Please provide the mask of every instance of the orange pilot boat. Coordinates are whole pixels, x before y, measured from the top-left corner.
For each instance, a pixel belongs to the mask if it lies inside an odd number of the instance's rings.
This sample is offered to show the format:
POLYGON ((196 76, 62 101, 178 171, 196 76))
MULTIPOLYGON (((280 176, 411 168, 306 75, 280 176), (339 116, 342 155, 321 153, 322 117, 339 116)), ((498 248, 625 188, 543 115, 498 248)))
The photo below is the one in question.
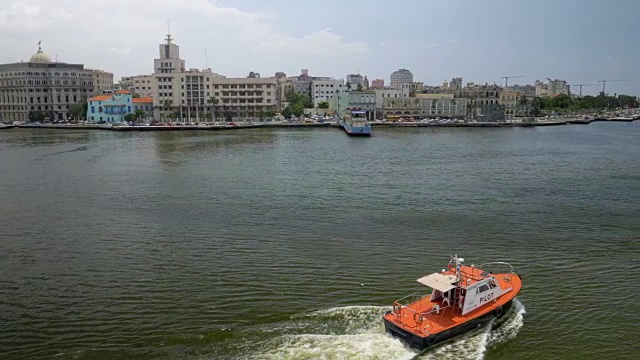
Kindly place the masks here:
POLYGON ((431 295, 413 294, 393 302, 393 310, 386 313, 383 318, 386 331, 410 346, 421 350, 436 344, 450 339, 476 328, 489 324, 492 319, 501 317, 510 308, 512 301, 520 291, 522 286, 521 277, 514 272, 510 263, 496 262, 475 266, 462 265, 464 259, 452 256, 447 269, 419 278, 418 282, 432 289, 431 295))

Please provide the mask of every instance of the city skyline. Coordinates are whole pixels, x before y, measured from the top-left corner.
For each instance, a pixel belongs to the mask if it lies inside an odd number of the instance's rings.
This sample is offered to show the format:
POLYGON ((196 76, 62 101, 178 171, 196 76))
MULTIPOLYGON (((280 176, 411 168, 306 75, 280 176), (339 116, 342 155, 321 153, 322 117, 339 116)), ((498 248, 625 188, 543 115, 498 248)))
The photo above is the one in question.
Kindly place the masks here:
MULTIPOLYGON (((127 0, 102 1, 94 0, 83 1, 81 6, 74 0, 17 0, 0 11, 0 28, 5 36, 0 41, 0 63, 27 61, 37 48, 37 42, 43 40, 42 49, 60 62, 81 63, 115 73, 116 77, 151 74, 158 44, 163 41, 169 19, 172 33, 189 68, 209 68, 228 77, 245 77, 252 70, 271 77, 277 71, 283 71, 289 76, 298 75, 302 68, 309 69, 311 75, 344 78, 348 74, 360 72, 371 80, 381 78, 387 83, 392 72, 401 68, 412 70, 415 80, 434 86, 454 77, 461 77, 467 82, 504 84, 503 75, 527 75, 510 81, 510 85, 530 84, 548 77, 566 79, 570 84, 591 83, 604 79, 624 79, 630 81, 607 84, 607 92, 640 95, 640 70, 633 65, 640 61, 640 51, 629 44, 637 27, 634 16, 635 3, 620 0, 614 7, 595 1, 546 1, 518 4, 500 0, 484 2, 461 1, 454 4, 432 1, 406 0, 387 10, 379 1, 352 1, 344 4, 333 0, 296 7, 283 0, 272 1, 267 4, 254 0, 233 1, 179 0, 138 0, 134 9, 127 0)), ((601 87, 584 87, 583 94, 597 94, 601 87)))

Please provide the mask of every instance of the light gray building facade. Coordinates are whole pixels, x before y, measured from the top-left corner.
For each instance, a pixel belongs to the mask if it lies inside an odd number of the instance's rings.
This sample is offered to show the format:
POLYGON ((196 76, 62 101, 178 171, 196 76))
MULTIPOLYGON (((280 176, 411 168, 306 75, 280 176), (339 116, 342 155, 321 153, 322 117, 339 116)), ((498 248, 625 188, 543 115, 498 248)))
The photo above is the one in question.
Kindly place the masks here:
MULTIPOLYGON (((55 62, 39 47, 37 53, 32 56, 29 61, 4 64, 0 64, 0 121, 8 122, 19 121, 28 122, 30 112, 40 112, 53 121, 71 119, 70 108, 84 99, 94 96, 97 88, 95 82, 96 70, 85 69, 84 65, 55 62)), ((108 84, 102 83, 101 88, 108 84)), ((106 72, 100 72, 103 76, 106 72)))

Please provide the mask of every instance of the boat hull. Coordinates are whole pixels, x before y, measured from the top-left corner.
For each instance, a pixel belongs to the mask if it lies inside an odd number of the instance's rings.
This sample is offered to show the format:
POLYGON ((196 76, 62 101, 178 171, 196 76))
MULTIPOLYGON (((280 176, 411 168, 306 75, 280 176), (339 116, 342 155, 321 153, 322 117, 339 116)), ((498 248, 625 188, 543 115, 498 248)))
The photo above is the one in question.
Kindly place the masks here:
POLYGON ((399 327, 386 319, 384 319, 385 330, 394 337, 399 339, 409 346, 419 350, 423 350, 435 345, 449 340, 475 329, 488 325, 492 319, 504 316, 512 305, 513 299, 503 305, 501 312, 492 311, 472 319, 454 327, 426 337, 422 337, 399 327))
POLYGON ((347 131, 345 130, 348 136, 357 137, 370 137, 371 135, 371 133, 369 132, 359 132, 347 131))
POLYGON ((340 126, 345 132, 348 136, 360 137, 364 137, 371 136, 371 127, 369 126, 351 126, 348 122, 343 122, 339 124, 340 126))

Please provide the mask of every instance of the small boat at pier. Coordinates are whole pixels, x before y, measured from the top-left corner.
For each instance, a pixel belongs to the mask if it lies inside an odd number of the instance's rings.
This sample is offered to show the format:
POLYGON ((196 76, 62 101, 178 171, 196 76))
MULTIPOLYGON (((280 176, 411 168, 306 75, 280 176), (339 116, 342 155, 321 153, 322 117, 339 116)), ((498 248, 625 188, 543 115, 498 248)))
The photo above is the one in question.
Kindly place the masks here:
POLYGON ((473 329, 488 325, 492 319, 502 317, 512 304, 513 300, 520 291, 522 286, 521 277, 514 272, 510 263, 496 262, 475 266, 461 265, 465 260, 456 256, 451 257, 447 269, 420 278, 417 281, 433 290, 430 295, 413 294, 394 302, 392 311, 387 312, 383 317, 385 330, 411 347, 421 350, 463 334, 473 329))
POLYGON ((345 114, 343 119, 338 122, 339 126, 350 136, 371 136, 371 125, 367 123, 366 114, 364 111, 359 111, 351 110, 345 114))

